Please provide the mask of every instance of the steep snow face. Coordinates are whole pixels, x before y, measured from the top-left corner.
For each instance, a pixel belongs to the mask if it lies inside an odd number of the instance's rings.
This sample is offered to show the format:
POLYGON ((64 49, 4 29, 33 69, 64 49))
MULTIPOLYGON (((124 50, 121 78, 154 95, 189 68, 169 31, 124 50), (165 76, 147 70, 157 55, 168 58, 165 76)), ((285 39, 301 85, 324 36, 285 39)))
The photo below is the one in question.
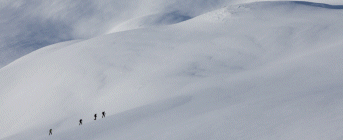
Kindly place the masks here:
POLYGON ((120 26, 131 30, 104 35, 92 39, 70 41, 48 46, 27 55, 0 69, 0 127, 0 139, 90 139, 256 139, 341 139, 343 98, 342 93, 343 76, 342 71, 343 33, 343 11, 339 8, 331 8, 327 5, 319 6, 313 3, 295 2, 261 2, 248 4, 230 5, 193 18, 187 16, 180 20, 173 15, 155 14, 148 16, 143 15, 120 26), (156 24, 159 18, 165 19, 160 23, 173 24, 169 26, 143 26, 148 28, 132 30, 130 28, 137 28, 136 23, 156 24), (93 116, 96 112, 100 118, 102 110, 107 112, 107 118, 94 121, 93 116), (78 127, 78 121, 81 117, 84 121, 84 125, 78 127), (53 128, 53 136, 48 136, 49 128, 53 128), (183 22, 176 24, 171 21, 179 21, 183 22), (150 21, 150 16, 155 17, 150 21))

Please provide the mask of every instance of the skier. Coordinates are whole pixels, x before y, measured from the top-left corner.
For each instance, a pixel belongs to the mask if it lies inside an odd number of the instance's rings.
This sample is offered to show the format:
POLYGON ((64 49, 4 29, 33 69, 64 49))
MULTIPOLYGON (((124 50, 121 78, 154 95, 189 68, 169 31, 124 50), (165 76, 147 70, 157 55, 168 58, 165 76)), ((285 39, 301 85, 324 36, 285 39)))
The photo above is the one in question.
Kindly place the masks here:
POLYGON ((52 135, 52 129, 49 130, 49 135, 52 135))
POLYGON ((97 114, 94 115, 95 119, 93 120, 96 120, 97 114))
POLYGON ((80 119, 79 122, 80 122, 79 125, 82 125, 82 119, 80 119))
POLYGON ((104 118, 106 113, 105 112, 104 110, 102 113, 102 118, 104 118))

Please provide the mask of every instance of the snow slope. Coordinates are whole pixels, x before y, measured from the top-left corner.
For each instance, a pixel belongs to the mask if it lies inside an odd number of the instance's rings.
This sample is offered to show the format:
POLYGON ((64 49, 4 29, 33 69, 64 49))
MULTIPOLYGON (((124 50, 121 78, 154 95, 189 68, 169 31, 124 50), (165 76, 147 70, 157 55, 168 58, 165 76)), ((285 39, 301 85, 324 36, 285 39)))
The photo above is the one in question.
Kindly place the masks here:
POLYGON ((196 16, 217 8, 225 2, 230 0, 176 0, 102 0, 95 1, 93 0, 37 0, 33 1, 23 0, 0 0, 0 67, 2 67, 20 57, 28 53, 45 46, 60 42, 77 39, 87 39, 112 32, 117 31, 122 31, 123 24, 127 23, 132 20, 142 18, 148 20, 144 22, 137 22, 144 25, 131 24, 128 29, 132 29, 143 26, 154 26, 162 24, 171 24, 182 21, 186 18, 196 16), (179 14, 181 18, 177 17, 179 14))
MULTIPOLYGON (((327 5, 305 2, 259 2, 233 5, 229 4, 216 10, 194 17, 190 16, 173 25, 145 26, 139 29, 117 32, 88 39, 64 42, 48 46, 33 52, 0 69, 0 119, 0 140, 14 139, 18 140, 25 139, 112 139, 262 139, 342 139, 343 95, 342 53, 343 49, 343 14, 342 6, 327 5), (93 121, 94 112, 99 114, 103 111, 107 111, 107 117, 93 121), (78 121, 81 117, 85 123, 78 127, 78 121), (49 128, 53 128, 53 136, 48 136, 49 128)), ((149 17, 143 17, 129 22, 132 26, 143 21, 149 21, 149 17)), ((165 17, 158 14, 153 17, 165 17)))
MULTIPOLYGON (((227 5, 247 3, 266 0, 124 0, 66 0, 37 0, 33 1, 27 0, 0 0, 0 68, 21 57, 33 51, 48 45, 60 42, 78 39, 87 39, 101 35, 116 32, 140 28, 152 27, 177 23, 188 19, 222 7, 227 5)), ((339 0, 306 0, 310 2, 323 3, 334 5, 343 5, 343 1, 339 0)))

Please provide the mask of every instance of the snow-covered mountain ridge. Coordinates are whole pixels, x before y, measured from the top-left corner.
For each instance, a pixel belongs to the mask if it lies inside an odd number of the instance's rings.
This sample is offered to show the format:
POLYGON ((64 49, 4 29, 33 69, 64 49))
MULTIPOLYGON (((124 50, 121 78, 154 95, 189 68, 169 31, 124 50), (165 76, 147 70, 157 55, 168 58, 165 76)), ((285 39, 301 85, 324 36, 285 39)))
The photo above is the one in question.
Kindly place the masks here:
MULTIPOLYGON (((21 0, 2 0, 0 3, 0 68, 6 65, 24 55, 45 46, 60 42, 78 39, 87 39, 106 34, 121 31, 139 28, 153 27, 163 25, 173 24, 191 18, 195 17, 210 11, 218 9, 225 6, 237 4, 256 2, 265 0, 172 0, 102 0, 98 1, 88 0, 37 0, 33 1, 21 0)), ((343 2, 339 0, 308 0, 311 4, 329 7, 337 5, 343 5, 343 2)))
MULTIPOLYGON (((260 2, 234 5, 226 5, 216 10, 193 17, 183 18, 188 20, 167 26, 145 26, 131 30, 128 26, 120 25, 130 30, 117 32, 88 39, 65 42, 48 46, 31 53, 0 69, 0 102, 1 108, 0 139, 150 139, 326 139, 341 139, 342 101, 342 51, 343 11, 338 6, 326 5, 319 6, 315 3, 297 2, 260 2), (108 117, 94 121, 92 115, 106 110, 108 117), (78 127, 78 121, 81 117, 85 123, 78 127), (48 136, 49 128, 53 128, 53 136, 48 136)), ((129 24, 143 23, 139 19, 129 24)))

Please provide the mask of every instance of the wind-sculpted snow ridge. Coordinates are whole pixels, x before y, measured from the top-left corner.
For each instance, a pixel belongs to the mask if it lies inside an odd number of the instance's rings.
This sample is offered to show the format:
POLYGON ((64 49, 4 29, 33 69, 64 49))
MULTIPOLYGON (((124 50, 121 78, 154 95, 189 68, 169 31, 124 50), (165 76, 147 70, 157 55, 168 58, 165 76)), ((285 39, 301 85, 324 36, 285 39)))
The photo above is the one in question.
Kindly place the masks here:
POLYGON ((180 11, 171 15, 155 14, 154 20, 148 20, 150 16, 143 15, 126 25, 132 25, 146 21, 150 24, 155 23, 167 23, 169 26, 146 26, 132 30, 116 32, 87 39, 64 42, 44 47, 29 54, 0 69, 0 140, 50 139, 61 140, 67 139, 74 140, 80 139, 89 140, 138 139, 142 140, 161 139, 192 139, 196 140, 207 139, 239 140, 244 139, 266 140, 307 139, 342 139, 343 113, 341 109, 343 105, 343 75, 342 71, 343 51, 343 9, 327 8, 294 2, 257 2, 224 6, 208 13, 197 15, 186 14, 180 11), (94 120, 93 115, 106 111, 107 117, 94 120), (79 119, 83 119, 83 125, 78 125, 79 119), (52 136, 47 135, 52 128, 52 136), (183 21, 177 23, 172 21, 183 21))
POLYGON ((52 1, 40 0, 31 1, 25 0, 2 0, 0 3, 0 11, 1 15, 0 20, 0 68, 16 59, 28 53, 45 46, 52 44, 75 39, 86 39, 113 32, 114 28, 119 31, 135 29, 139 27, 147 27, 171 24, 179 22, 215 9, 221 6, 226 0, 190 0, 186 1, 182 0, 118 0, 103 0, 99 1, 87 0, 56 0, 52 1), (117 29, 127 22, 141 17, 149 17, 141 23, 127 26, 131 28, 117 29))
POLYGON ((117 26, 116 26, 107 32, 108 34, 116 32, 125 31, 142 28, 149 28, 158 26, 169 25, 185 21, 191 19, 192 17, 185 15, 182 14, 177 11, 172 11, 174 12, 160 14, 156 14, 140 17, 124 22, 121 24, 117 26))
MULTIPOLYGON (((30 1, 24 0, 2 0, 0 3, 0 11, 1 15, 0 20, 0 67, 4 66, 18 58, 42 47, 52 44, 75 39, 86 39, 110 33, 124 31, 141 28, 149 28, 157 26, 173 24, 187 20, 205 13, 229 5, 263 1, 265 0, 172 0, 128 0, 124 1, 120 0, 103 0, 99 1, 83 0, 54 0, 54 2, 43 0, 30 1)), ((343 1, 335 0, 309 0, 307 1, 293 1, 298 4, 302 4, 333 9, 342 9, 343 1)))
POLYGON ((343 5, 333 5, 322 3, 316 3, 305 1, 293 1, 294 3, 299 4, 311 6, 324 8, 331 9, 343 9, 343 5))

